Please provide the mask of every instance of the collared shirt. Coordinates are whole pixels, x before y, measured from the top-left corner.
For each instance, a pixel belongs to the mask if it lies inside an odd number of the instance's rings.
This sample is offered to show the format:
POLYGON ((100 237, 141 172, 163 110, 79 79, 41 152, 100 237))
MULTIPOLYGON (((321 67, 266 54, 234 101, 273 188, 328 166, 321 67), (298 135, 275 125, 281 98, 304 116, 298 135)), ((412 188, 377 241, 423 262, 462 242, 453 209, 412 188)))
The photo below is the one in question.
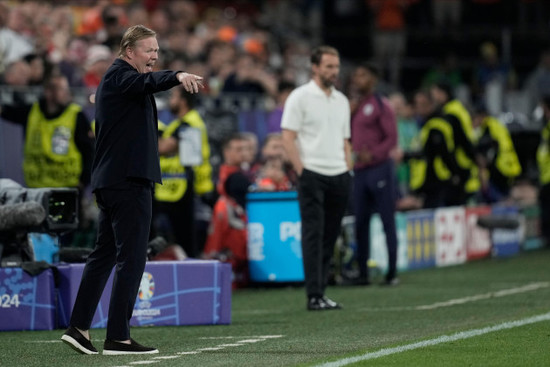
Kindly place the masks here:
POLYGON ((372 160, 368 163, 356 164, 354 168, 361 168, 378 164, 385 161, 390 158, 389 153, 397 144, 397 125, 395 115, 392 108, 386 100, 380 97, 373 95, 364 98, 353 115, 351 124, 352 136, 352 148, 353 152, 360 152, 366 149, 372 156, 372 160))
POLYGON ((348 170, 345 157, 344 140, 350 138, 350 113, 349 102, 346 96, 334 88, 328 96, 312 79, 310 82, 293 90, 286 101, 280 127, 297 132, 297 143, 300 156, 305 169, 329 176, 341 174, 348 170))

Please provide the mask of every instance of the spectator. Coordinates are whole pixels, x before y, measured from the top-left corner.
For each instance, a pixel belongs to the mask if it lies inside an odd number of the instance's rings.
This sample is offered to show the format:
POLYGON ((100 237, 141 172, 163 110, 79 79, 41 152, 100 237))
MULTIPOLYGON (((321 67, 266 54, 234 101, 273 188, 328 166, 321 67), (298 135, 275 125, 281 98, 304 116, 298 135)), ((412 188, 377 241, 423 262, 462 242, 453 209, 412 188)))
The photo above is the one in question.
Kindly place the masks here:
POLYGON ((452 205, 456 203, 455 193, 463 181, 462 177, 468 177, 468 172, 460 168, 456 160, 454 144, 455 140, 452 126, 439 111, 429 92, 419 91, 414 94, 414 103, 416 114, 422 118, 422 127, 420 133, 421 154, 411 160, 411 181, 410 185, 412 192, 422 200, 424 208, 435 208, 452 205))
POLYGON ((84 66, 87 61, 87 52, 89 45, 87 39, 83 37, 74 37, 68 42, 68 46, 64 56, 61 60, 58 65, 59 70, 68 80, 70 87, 80 87, 84 86, 83 76, 84 74, 84 66))
POLYGON ((39 85, 43 85, 44 81, 45 73, 45 64, 44 59, 40 56, 36 54, 30 54, 25 56, 24 60, 29 64, 30 70, 30 74, 28 84, 34 86, 39 85))
POLYGON ((247 240, 247 219, 245 209, 245 199, 250 183, 247 177, 240 172, 235 172, 228 177, 224 184, 224 190, 225 194, 220 197, 215 204, 209 231, 202 258, 210 259, 214 258, 222 261, 231 263, 233 274, 233 287, 238 288, 246 286, 249 280, 248 271, 247 240))
POLYGON ((435 25, 439 30, 449 28, 454 29, 461 24, 462 18, 462 0, 432 0, 431 4, 432 8, 432 13, 435 25))
POLYGON ((478 130, 477 154, 482 170, 481 174, 482 184, 481 195, 484 202, 491 203, 502 201, 508 197, 511 188, 516 178, 518 178, 522 171, 520 163, 508 130, 496 117, 490 116, 485 107, 482 105, 476 107, 472 120, 474 128, 478 130))
POLYGON ((359 277, 354 284, 359 285, 370 285, 367 263, 370 252, 370 223, 372 215, 376 210, 380 215, 386 236, 386 242, 388 253, 388 271, 385 277, 384 285, 396 285, 400 282, 397 277, 397 234, 395 220, 396 196, 397 192, 394 162, 390 155, 397 145, 397 124, 394 111, 387 100, 374 92, 379 74, 378 68, 373 63, 364 63, 353 70, 352 82, 360 95, 356 110, 352 110, 351 125, 351 138, 352 150, 355 157, 354 168, 353 198, 355 218, 355 229, 357 244, 357 256, 359 264, 359 277))
POLYGON ((546 95, 550 95, 550 48, 542 51, 536 68, 528 74, 525 84, 525 89, 528 94, 530 103, 529 111, 533 111, 539 102, 546 95))
POLYGON ((287 98, 290 93, 295 87, 294 83, 282 80, 278 84, 276 100, 276 106, 274 110, 270 112, 267 118, 267 132, 270 133, 280 132, 282 130, 280 125, 284 107, 287 98))
POLYGON ((422 88, 429 88, 440 81, 443 80, 447 81, 454 91, 463 84, 461 72, 459 68, 458 69, 456 54, 450 50, 444 54, 433 67, 429 69, 423 77, 421 84, 422 88))
POLYGON ((252 132, 242 132, 242 136, 246 139, 245 152, 245 159, 242 166, 243 169, 253 175, 256 171, 258 167, 258 138, 256 134, 252 132))
POLYGON ((475 100, 484 101, 489 109, 489 112, 494 114, 502 112, 501 102, 499 97, 504 91, 516 89, 517 83, 517 77, 515 72, 510 64, 501 61, 499 56, 497 47, 491 42, 484 42, 480 47, 480 53, 481 59, 479 63, 475 68, 474 73, 474 79, 472 85, 472 93, 475 100), (495 94, 496 99, 493 101, 493 94, 495 94))
POLYGON ((11 9, 5 4, 0 1, 0 56, 0 73, 3 72, 6 66, 16 61, 20 60, 25 56, 34 52, 34 47, 28 38, 20 31, 24 30, 23 20, 19 20, 22 16, 22 12, 16 8, 11 9))
POLYGON ((419 130, 417 122, 414 118, 414 108, 402 93, 398 92, 394 92, 389 96, 388 101, 396 115, 397 122, 398 144, 390 153, 396 165, 396 172, 399 189, 399 196, 408 194, 408 184, 410 180, 410 168, 408 164, 404 159, 407 154, 417 152, 419 148, 419 138, 418 136, 419 130))
POLYGON ((111 64, 114 58, 109 48, 103 45, 93 45, 88 49, 87 54, 84 78, 83 77, 84 85, 87 87, 94 90, 98 87, 101 80, 111 64))
POLYGON ((17 60, 12 63, 8 64, 2 76, 2 84, 14 87, 21 87, 28 86, 32 75, 32 71, 29 65, 26 61, 22 60, 17 60))
POLYGON ((246 156, 247 143, 246 139, 242 133, 235 133, 225 140, 222 146, 222 151, 224 162, 220 167, 219 171, 218 180, 216 187, 219 195, 225 195, 225 182, 230 175, 236 172, 242 172, 242 165, 246 160, 247 154, 246 156))
MULTIPOLYGON (((406 50, 406 32, 405 11, 409 4, 409 0, 369 0, 369 4, 374 15, 373 44, 373 51, 374 57, 378 65, 388 65, 388 72, 387 79, 393 87, 397 87, 400 82, 402 63, 406 50)), ((385 70, 382 70, 382 79, 384 79, 385 70)))
POLYGON ((257 62, 252 55, 244 53, 238 56, 235 65, 235 71, 226 78, 221 92, 259 94, 275 95, 277 86, 276 81, 272 75, 259 67, 257 62))
POLYGON ((272 133, 267 135, 262 146, 261 151, 261 161, 265 162, 267 160, 271 158, 278 158, 282 159, 283 163, 283 168, 286 176, 290 181, 291 186, 296 186, 298 178, 296 173, 292 166, 292 164, 289 160, 288 156, 284 148, 282 136, 280 133, 272 133))
POLYGON ((266 159, 262 165, 257 179, 256 180, 256 191, 289 191, 292 187, 291 183, 285 172, 284 161, 279 157, 271 157, 266 159))
POLYGON ((193 95, 185 92, 182 86, 171 90, 169 106, 176 119, 166 126, 159 140, 159 146, 160 162, 163 184, 156 184, 154 199, 155 197, 154 223, 162 215, 167 215, 169 222, 169 233, 163 234, 167 239, 180 245, 188 257, 195 257, 199 255, 200 251, 195 220, 195 196, 211 195, 214 188, 212 177, 212 167, 209 162, 210 156, 210 148, 205 124, 195 107, 195 99, 193 95), (182 164, 182 154, 179 150, 180 135, 186 134, 188 128, 200 134, 200 143, 193 152, 190 152, 191 158, 200 157, 202 163, 191 166, 182 164))

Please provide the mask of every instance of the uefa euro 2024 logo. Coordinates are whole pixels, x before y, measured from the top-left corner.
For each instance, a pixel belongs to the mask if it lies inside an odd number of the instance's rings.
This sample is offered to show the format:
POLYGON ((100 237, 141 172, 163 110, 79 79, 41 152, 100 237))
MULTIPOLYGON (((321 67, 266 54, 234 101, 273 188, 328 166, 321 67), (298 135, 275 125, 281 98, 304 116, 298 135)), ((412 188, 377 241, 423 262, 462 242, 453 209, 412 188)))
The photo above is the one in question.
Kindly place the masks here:
POLYGON ((144 272, 141 280, 138 297, 140 301, 147 301, 151 299, 153 297, 155 289, 155 283, 152 274, 148 273, 149 272, 144 272))

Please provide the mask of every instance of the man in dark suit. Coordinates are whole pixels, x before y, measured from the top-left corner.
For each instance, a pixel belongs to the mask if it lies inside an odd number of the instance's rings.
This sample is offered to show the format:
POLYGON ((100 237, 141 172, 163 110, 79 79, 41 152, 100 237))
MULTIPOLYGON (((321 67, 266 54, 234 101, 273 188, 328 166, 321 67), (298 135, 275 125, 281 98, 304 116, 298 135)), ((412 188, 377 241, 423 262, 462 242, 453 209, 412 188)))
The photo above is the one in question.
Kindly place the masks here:
POLYGON ((197 93, 202 84, 202 77, 182 72, 166 71, 153 72, 159 49, 155 32, 139 24, 126 30, 120 45, 119 57, 112 64, 97 89, 95 122, 96 142, 91 183, 100 211, 96 247, 88 258, 72 313, 70 326, 61 339, 82 354, 98 354, 90 341, 89 328, 104 288, 112 269, 116 264, 108 317, 106 338, 103 353, 109 355, 158 353, 158 349, 141 345, 130 338, 129 324, 144 268, 152 214, 152 189, 154 183, 161 183, 158 148, 157 112, 153 93, 169 89, 180 84, 190 93, 197 93))

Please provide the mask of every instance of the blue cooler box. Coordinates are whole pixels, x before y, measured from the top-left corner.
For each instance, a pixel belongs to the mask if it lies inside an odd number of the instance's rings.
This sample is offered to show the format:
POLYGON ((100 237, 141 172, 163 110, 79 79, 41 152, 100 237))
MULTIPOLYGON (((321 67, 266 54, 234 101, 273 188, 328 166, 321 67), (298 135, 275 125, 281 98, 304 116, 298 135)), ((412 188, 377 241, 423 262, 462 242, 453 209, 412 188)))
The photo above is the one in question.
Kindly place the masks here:
POLYGON ((301 244, 301 222, 297 194, 294 190, 289 192, 266 192, 248 193, 247 198, 248 232, 248 250, 250 279, 254 282, 300 282, 304 281, 301 244))
POLYGON ((35 276, 29 275, 20 268, 0 268, 0 330, 12 331, 17 330, 51 330, 55 328, 55 290, 52 270, 48 269, 35 276))

